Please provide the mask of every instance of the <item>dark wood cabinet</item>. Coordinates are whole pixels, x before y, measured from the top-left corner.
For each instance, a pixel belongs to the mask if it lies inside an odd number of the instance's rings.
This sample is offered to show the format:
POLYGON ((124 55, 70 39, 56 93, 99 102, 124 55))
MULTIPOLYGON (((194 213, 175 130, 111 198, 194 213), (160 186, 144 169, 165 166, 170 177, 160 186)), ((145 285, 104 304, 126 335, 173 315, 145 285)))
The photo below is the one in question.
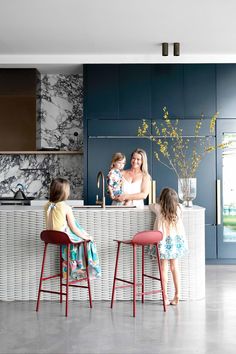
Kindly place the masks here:
POLYGON ((37 77, 39 73, 34 69, 0 69, 0 151, 32 151, 36 150, 36 124, 37 106, 39 98, 37 96, 37 91, 39 88, 37 77))
POLYGON ((36 96, 37 74, 37 69, 0 69, 0 95, 21 96, 36 96))

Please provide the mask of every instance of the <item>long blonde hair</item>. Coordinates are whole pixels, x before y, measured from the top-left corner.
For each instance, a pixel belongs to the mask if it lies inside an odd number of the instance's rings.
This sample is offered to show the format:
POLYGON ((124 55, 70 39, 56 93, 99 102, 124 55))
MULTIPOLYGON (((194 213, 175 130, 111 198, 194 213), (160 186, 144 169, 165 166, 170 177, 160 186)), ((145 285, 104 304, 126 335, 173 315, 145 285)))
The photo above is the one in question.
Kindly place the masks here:
POLYGON ((114 164, 119 161, 124 160, 126 160, 126 156, 122 153, 121 152, 117 152, 113 154, 111 162, 110 169, 114 168, 114 164))
POLYGON ((134 154, 136 153, 141 155, 142 159, 141 171, 142 171, 144 175, 149 175, 148 170, 148 165, 146 152, 142 149, 140 148, 138 148, 132 152, 131 155, 131 161, 132 159, 134 154))
POLYGON ((50 187, 50 196, 49 198, 50 202, 54 202, 54 203, 66 200, 68 199, 70 192, 70 185, 68 180, 63 178, 56 178, 52 180, 50 187))
POLYGON ((177 212, 179 200, 178 201, 178 196, 175 190, 171 188, 164 188, 161 192, 159 199, 159 203, 161 208, 161 213, 166 221, 170 223, 171 224, 175 224, 177 220, 177 212))

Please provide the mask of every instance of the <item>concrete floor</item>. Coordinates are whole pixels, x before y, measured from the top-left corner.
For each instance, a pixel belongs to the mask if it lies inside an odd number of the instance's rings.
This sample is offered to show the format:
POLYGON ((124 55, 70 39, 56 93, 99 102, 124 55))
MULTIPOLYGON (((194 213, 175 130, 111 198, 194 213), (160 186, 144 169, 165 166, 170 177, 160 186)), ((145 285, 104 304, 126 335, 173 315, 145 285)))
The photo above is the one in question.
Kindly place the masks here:
POLYGON ((94 308, 90 310, 87 302, 70 302, 69 307, 69 318, 64 318, 64 307, 56 302, 42 302, 39 313, 35 313, 35 302, 0 302, 0 353, 93 353, 148 353, 165 354, 178 353, 184 354, 197 353, 228 354, 236 352, 236 265, 212 265, 206 267, 206 300, 190 302, 181 302, 178 307, 170 306, 165 314, 160 302, 148 302, 143 305, 137 304, 137 318, 132 318, 132 306, 130 302, 117 302, 112 312, 108 302, 94 302, 94 308))

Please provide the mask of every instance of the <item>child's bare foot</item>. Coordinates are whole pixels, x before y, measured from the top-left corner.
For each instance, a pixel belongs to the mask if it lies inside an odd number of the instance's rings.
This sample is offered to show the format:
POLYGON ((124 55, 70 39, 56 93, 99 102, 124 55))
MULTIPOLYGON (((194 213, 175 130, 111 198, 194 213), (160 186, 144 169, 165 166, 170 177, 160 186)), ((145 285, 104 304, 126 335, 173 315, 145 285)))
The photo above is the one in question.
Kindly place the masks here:
POLYGON ((170 303, 170 304, 174 306, 178 305, 179 301, 179 297, 175 295, 174 298, 170 303))
POLYGON ((168 298, 164 298, 164 302, 166 306, 169 306, 170 304, 170 302, 168 298))

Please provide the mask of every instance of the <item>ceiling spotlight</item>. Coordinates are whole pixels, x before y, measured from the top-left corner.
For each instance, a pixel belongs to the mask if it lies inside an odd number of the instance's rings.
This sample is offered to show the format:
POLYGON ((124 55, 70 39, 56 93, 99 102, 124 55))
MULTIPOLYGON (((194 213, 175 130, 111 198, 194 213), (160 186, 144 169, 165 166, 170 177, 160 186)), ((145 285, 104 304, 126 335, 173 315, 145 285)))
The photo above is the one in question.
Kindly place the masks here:
POLYGON ((180 54, 180 43, 175 42, 173 48, 173 55, 175 56, 179 56, 180 54))
POLYGON ((162 43, 162 56, 168 56, 168 44, 169 43, 166 42, 162 43))

